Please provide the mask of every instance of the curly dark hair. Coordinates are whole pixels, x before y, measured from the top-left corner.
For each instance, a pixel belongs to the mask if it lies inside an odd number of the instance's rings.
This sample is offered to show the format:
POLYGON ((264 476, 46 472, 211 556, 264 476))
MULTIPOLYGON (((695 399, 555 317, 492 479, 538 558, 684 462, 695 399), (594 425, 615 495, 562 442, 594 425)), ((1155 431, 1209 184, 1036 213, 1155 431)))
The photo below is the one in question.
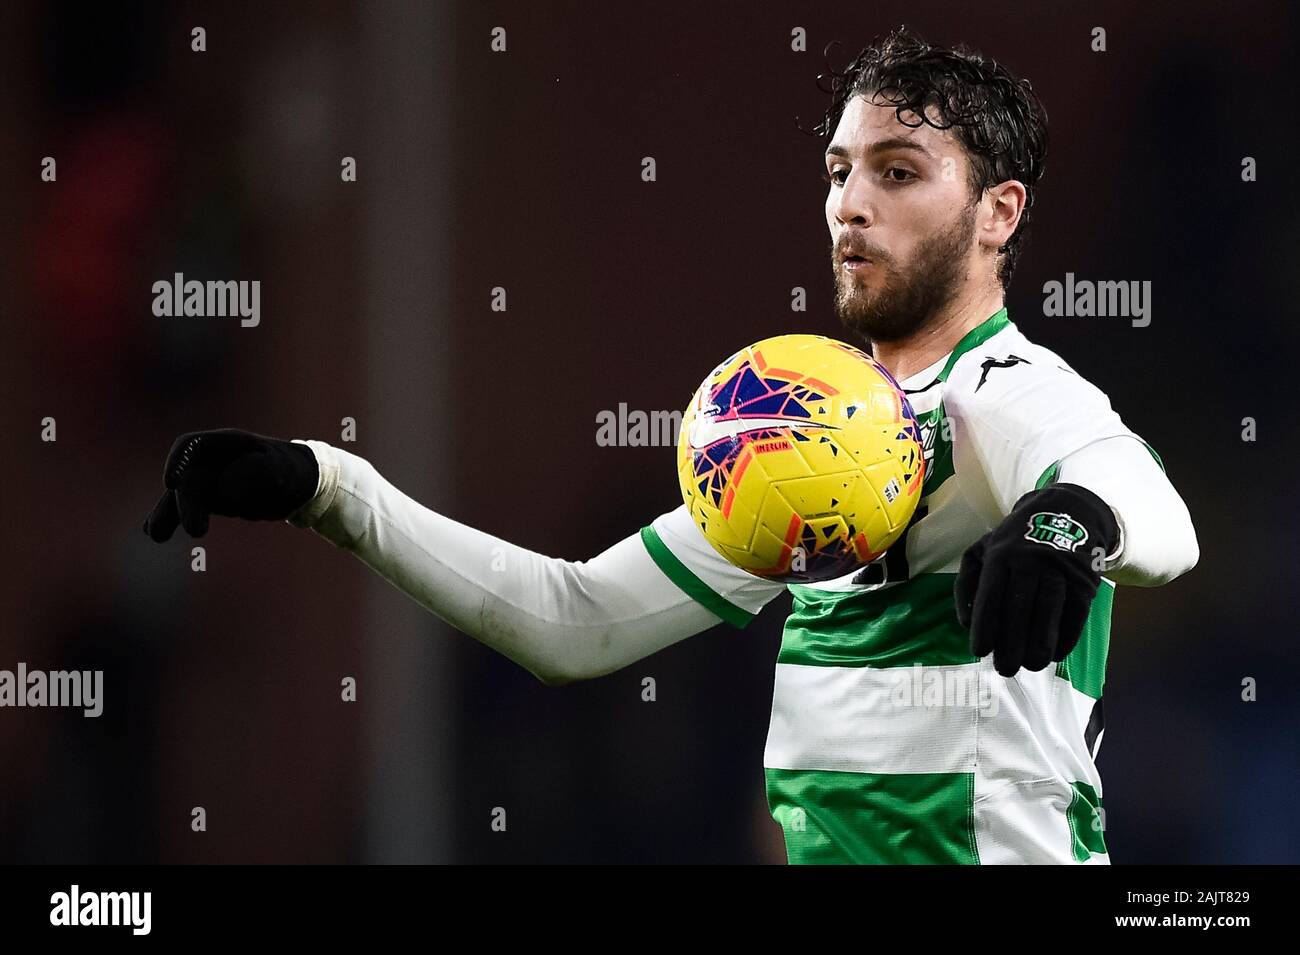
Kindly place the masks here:
POLYGON ((1047 145, 1047 114, 1028 80, 1018 79, 1001 65, 962 45, 950 48, 932 46, 902 25, 875 44, 866 47, 841 71, 834 70, 828 61, 832 42, 824 51, 828 71, 817 76, 818 87, 833 96, 824 120, 810 132, 828 139, 833 133, 846 106, 853 96, 867 95, 877 102, 896 107, 898 121, 916 128, 923 122, 939 130, 952 128, 970 157, 970 185, 975 197, 991 186, 1012 179, 1022 182, 1026 191, 1025 207, 1016 230, 1000 250, 998 277, 1005 291, 1026 237, 1037 184, 1043 175, 1047 145), (904 113, 914 114, 914 118, 904 119, 904 113))

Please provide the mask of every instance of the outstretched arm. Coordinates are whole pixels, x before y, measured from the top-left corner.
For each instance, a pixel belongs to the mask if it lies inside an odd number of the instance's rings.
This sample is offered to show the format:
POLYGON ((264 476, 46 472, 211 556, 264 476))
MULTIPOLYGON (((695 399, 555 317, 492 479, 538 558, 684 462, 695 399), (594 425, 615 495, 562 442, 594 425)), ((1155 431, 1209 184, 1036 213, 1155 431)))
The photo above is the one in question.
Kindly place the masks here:
POLYGON ((723 559, 715 554, 691 554, 693 527, 689 521, 659 519, 663 532, 718 592, 701 585, 682 590, 683 566, 659 536, 652 534, 660 553, 649 552, 645 532, 626 538, 589 561, 567 561, 531 552, 437 514, 400 492, 361 457, 317 441, 284 441, 234 429, 183 434, 173 445, 164 468, 165 491, 143 524, 146 534, 159 543, 168 540, 179 525, 196 538, 206 534, 211 514, 258 520, 284 520, 313 530, 355 555, 428 610, 552 684, 603 675, 727 619, 733 622, 753 613, 771 594, 769 585, 732 568, 715 568, 723 559))
POLYGON ((457 522, 420 505, 391 484, 363 458, 321 442, 307 440, 321 470, 317 493, 288 520, 299 527, 307 527, 353 554, 403 592, 448 623, 523 666, 549 685, 604 675, 719 623, 721 619, 685 594, 656 566, 638 535, 629 536, 588 561, 569 561, 538 554, 457 522))

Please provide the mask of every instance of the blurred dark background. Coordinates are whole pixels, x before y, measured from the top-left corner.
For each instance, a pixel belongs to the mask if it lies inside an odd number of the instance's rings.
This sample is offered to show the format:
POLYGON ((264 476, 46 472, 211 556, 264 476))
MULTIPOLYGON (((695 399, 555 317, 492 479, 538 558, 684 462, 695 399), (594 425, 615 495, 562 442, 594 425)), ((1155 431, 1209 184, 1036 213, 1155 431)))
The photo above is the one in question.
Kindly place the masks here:
POLYGON ((1297 640, 1290 386, 1298 335, 1294 12, 1283 3, 1242 2, 1205 9, 1168 3, 865 5, 295 3, 270 5, 14 3, 0 12, 2 366, 5 488, 1 668, 104 669, 106 713, 0 708, 0 862, 783 862, 780 831, 766 814, 761 767, 784 598, 742 633, 723 626, 597 681, 552 688, 434 618, 315 535, 288 527, 219 521, 205 540, 207 572, 192 572, 188 537, 155 547, 139 527, 160 490, 162 458, 178 432, 221 425, 333 442, 369 459, 393 482, 435 510, 545 554, 585 560, 678 503, 671 448, 597 447, 599 410, 680 408, 715 361, 751 340, 793 330, 841 335, 832 311, 820 141, 806 134, 829 103, 815 83, 829 41, 834 66, 901 21, 936 43, 968 42, 1032 80, 1049 110, 1052 144, 1030 240, 1008 302, 1013 320, 1106 391, 1128 424, 1155 445, 1193 513, 1203 553, 1196 571, 1161 590, 1122 589, 1117 598, 1100 760, 1113 862, 1297 862, 1297 640), (261 324, 153 316, 151 284, 174 275, 262 281, 261 324), (1069 271, 1082 278, 1151 280, 1153 321, 1042 318, 1042 284, 1069 271), (808 289, 808 313, 789 311, 791 287, 808 289), (340 702, 340 680, 358 679, 358 703, 340 702), (658 703, 640 702, 642 677, 658 680, 658 703), (1242 678, 1259 680, 1258 703, 1241 702, 1242 678), (507 288, 508 312, 489 309, 492 287, 507 288), (358 182, 340 181, 342 157, 356 157, 358 182), (641 182, 641 157, 656 158, 658 182, 641 182), (807 29, 808 53, 790 51, 792 28, 807 29), (1258 182, 1241 182, 1242 157, 1258 160, 1258 182), (208 831, 190 831, 192 807, 207 809, 208 831), (57 158, 57 183, 39 179, 44 156, 57 158), (44 417, 57 419, 57 443, 39 440, 44 417), (1241 440, 1243 417, 1258 419, 1258 442, 1241 440), (1107 53, 1090 50, 1092 28, 1107 30, 1107 53), (508 831, 490 831, 495 806, 508 810, 508 831), (505 28, 508 52, 491 52, 492 28, 505 28), (357 419, 357 442, 339 440, 346 416, 357 419), (190 50, 194 26, 206 29, 206 53, 190 50))

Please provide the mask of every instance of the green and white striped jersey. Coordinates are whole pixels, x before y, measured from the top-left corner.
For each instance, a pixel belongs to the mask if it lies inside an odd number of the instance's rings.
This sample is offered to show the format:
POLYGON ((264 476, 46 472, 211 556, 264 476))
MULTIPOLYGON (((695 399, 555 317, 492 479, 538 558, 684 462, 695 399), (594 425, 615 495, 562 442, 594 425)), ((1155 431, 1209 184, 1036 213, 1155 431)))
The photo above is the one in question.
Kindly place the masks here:
MULTIPOLYGON (((1134 437, 1101 391, 1077 375, 1054 353, 1029 341, 1001 310, 967 334, 946 358, 902 381, 925 437, 927 468, 922 498, 908 531, 883 559, 852 575, 813 585, 788 585, 794 599, 777 660, 773 705, 764 761, 769 809, 784 831, 790 863, 1107 863, 1099 776, 1095 765, 1114 585, 1104 578, 1079 644, 1062 664, 1004 679, 993 669, 991 657, 975 659, 954 611, 953 584, 965 548, 1003 519, 1021 495, 1052 481, 1063 458, 1097 441, 1121 435, 1134 437)), ((741 627, 787 586, 748 575, 713 551, 683 507, 657 518, 640 534, 654 561, 680 588, 728 622, 741 627)))

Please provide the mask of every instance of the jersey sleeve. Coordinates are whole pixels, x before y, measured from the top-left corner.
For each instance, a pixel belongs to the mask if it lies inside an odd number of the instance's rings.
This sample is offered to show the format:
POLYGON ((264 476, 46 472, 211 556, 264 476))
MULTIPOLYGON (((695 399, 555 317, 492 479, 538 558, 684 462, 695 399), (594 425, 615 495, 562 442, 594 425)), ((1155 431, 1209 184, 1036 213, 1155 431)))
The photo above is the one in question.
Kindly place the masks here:
POLYGON ((951 426, 958 469, 975 467, 982 474, 990 502, 998 515, 1008 514, 1019 497, 1054 480, 1061 461, 1091 444, 1114 437, 1128 436, 1147 444, 1126 426, 1101 390, 1076 373, 1051 351, 1033 345, 990 355, 972 352, 954 369, 944 399, 951 426))
POLYGON ((1120 531, 1117 560, 1107 563, 1105 575, 1115 583, 1150 587, 1163 585, 1192 569, 1199 559, 1199 545, 1188 507, 1169 480, 1157 456, 1136 441, 1127 439, 1106 439, 1065 457, 1059 471, 1059 480, 1091 489, 1115 511, 1120 531))
POLYGON ((493 536, 427 508, 391 484, 366 459, 319 441, 303 441, 316 457, 320 478, 314 499, 290 517, 289 524, 310 529, 356 557, 431 613, 553 685, 607 674, 718 623, 718 618, 666 579, 636 533, 629 534, 590 560, 571 561, 538 553, 493 536))
POLYGON ((686 594, 725 621, 738 628, 746 626, 767 603, 785 590, 785 585, 760 578, 732 564, 709 544, 683 504, 661 515, 641 530, 641 538, 650 556, 663 573, 686 594))

